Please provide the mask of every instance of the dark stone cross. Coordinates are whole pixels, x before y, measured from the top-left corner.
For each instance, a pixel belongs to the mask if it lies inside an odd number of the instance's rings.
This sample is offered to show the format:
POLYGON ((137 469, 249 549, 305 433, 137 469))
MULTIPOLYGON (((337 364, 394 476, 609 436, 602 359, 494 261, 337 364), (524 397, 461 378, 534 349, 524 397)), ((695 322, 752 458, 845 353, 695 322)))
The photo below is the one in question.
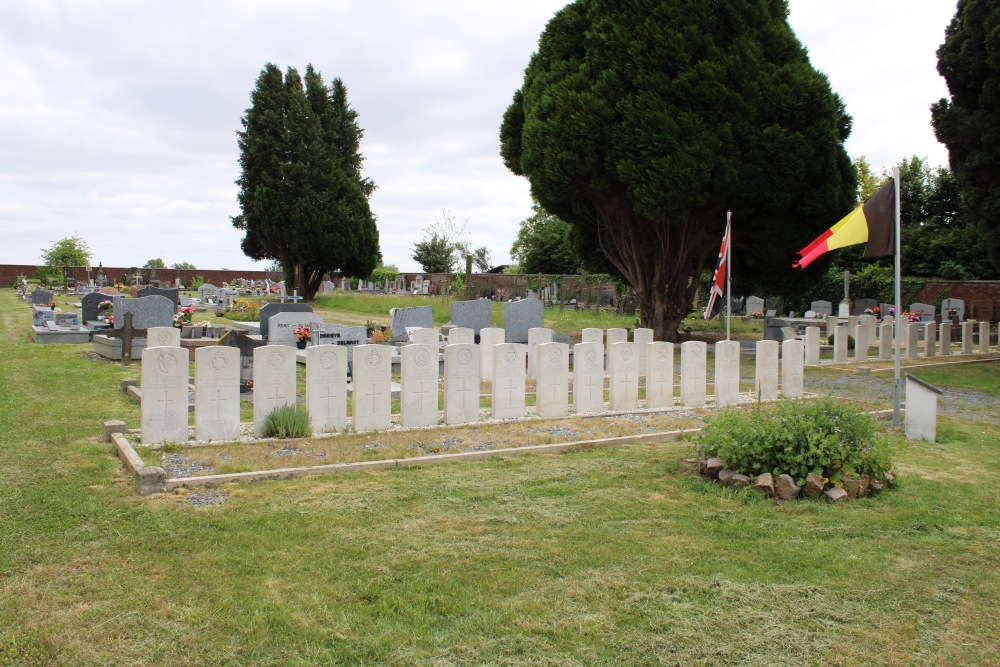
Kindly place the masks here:
POLYGON ((132 347, 133 339, 137 337, 146 337, 147 329, 138 329, 133 327, 133 313, 127 311, 123 317, 123 326, 119 329, 109 328, 107 335, 110 337, 116 337, 122 339, 122 346, 121 363, 126 366, 130 365, 132 358, 132 347))

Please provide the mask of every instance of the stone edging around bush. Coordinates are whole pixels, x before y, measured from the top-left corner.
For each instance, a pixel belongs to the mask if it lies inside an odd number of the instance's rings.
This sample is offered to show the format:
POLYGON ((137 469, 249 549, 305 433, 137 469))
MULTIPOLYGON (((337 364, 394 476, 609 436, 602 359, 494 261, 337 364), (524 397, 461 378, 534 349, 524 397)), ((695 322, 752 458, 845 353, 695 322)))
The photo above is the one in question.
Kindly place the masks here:
MULTIPOLYGON (((801 496, 810 497, 824 496, 830 502, 840 502, 848 499, 861 497, 869 493, 875 494, 884 490, 885 485, 878 481, 867 478, 845 480, 843 488, 827 484, 827 479, 815 473, 809 473, 803 486, 798 486, 791 475, 781 473, 776 481, 771 473, 763 473, 753 482, 752 487, 770 497, 782 501, 794 500, 801 496)), ((723 486, 734 489, 740 489, 751 485, 750 477, 725 468, 724 461, 720 458, 701 458, 695 459, 699 467, 699 472, 704 478, 717 481, 723 486)), ((894 483, 894 476, 891 472, 886 475, 890 484, 894 483)))

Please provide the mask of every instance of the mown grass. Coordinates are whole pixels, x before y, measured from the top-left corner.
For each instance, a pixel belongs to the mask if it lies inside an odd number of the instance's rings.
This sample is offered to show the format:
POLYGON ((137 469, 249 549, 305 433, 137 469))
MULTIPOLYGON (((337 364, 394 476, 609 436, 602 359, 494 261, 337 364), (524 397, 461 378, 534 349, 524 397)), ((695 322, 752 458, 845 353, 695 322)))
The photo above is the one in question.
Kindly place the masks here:
POLYGON ((197 509, 182 494, 137 498, 109 447, 99 442, 101 420, 119 417, 138 427, 138 408, 119 395, 118 380, 136 370, 81 357, 81 346, 33 346, 28 339, 29 308, 0 292, 0 612, 0 665, 997 665, 1000 652, 999 428, 947 417, 939 423, 939 444, 914 443, 901 454, 901 485, 895 492, 845 505, 801 502, 776 506, 748 492, 732 493, 690 475, 691 445, 685 442, 224 487, 225 505, 197 509))

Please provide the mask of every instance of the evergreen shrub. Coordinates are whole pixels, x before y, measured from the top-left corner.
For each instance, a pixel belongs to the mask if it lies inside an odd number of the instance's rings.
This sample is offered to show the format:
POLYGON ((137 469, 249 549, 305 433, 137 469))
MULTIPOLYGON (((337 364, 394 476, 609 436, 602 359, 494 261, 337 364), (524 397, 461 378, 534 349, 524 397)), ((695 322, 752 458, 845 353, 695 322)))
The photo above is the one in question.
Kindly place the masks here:
POLYGON ((267 415, 262 430, 263 437, 286 438, 297 438, 306 437, 312 434, 309 413, 300 405, 286 405, 276 408, 267 415))

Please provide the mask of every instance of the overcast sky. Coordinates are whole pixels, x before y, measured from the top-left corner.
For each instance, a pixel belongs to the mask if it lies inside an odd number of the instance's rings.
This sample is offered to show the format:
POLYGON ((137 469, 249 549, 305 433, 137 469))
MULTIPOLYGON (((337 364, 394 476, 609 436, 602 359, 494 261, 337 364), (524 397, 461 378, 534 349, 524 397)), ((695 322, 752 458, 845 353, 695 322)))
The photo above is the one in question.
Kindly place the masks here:
MULTIPOLYGON (((528 182, 507 172, 499 156, 498 127, 544 25, 565 0, 450 0, 351 2, 345 0, 265 2, 172 0, 168 2, 0 0, 0 263, 38 263, 41 249, 75 233, 87 241, 95 262, 111 266, 141 265, 151 258, 189 262, 200 268, 260 268, 240 251, 241 234, 229 221, 238 211, 234 181, 238 175, 236 134, 254 82, 266 61, 303 70, 311 62, 328 81, 341 76, 362 124, 366 173, 379 187, 370 204, 378 218, 384 260, 404 270, 420 270, 410 256, 425 227, 447 212, 466 225, 472 246, 488 245, 497 263, 506 263, 520 221, 531 214, 528 182)), ((816 67, 827 74, 855 120, 849 154, 867 156, 876 169, 911 155, 926 156, 933 165, 947 164, 947 153, 930 130, 929 105, 948 93, 936 70, 936 50, 955 11, 954 0, 791 0, 791 23, 816 67)))

